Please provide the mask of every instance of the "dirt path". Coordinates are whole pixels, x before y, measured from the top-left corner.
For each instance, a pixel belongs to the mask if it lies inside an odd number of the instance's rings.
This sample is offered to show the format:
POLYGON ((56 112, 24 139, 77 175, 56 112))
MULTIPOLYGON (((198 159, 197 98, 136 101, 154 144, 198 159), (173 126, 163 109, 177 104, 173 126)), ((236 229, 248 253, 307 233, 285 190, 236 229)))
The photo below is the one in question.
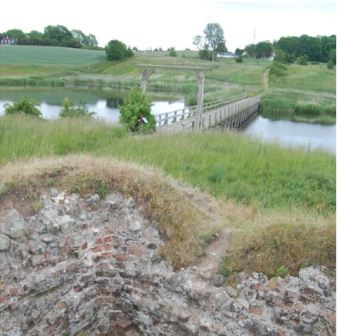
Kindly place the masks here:
POLYGON ((209 279, 213 278, 214 275, 218 272, 220 264, 222 260, 229 245, 231 233, 230 229, 225 229, 220 232, 216 238, 208 247, 206 251, 206 256, 202 257, 199 262, 197 266, 199 272, 204 278, 209 279))
POLYGON ((267 93, 269 89, 269 68, 265 70, 263 74, 263 87, 265 92, 267 93))

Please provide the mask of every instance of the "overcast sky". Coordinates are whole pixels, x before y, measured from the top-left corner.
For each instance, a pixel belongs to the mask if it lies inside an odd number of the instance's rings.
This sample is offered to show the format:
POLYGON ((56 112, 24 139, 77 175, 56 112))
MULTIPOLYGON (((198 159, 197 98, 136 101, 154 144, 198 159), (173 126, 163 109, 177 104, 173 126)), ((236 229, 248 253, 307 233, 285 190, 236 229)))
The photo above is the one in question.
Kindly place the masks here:
POLYGON ((132 47, 136 46, 140 49, 175 47, 177 50, 187 48, 193 49, 192 40, 193 36, 203 33, 206 24, 216 22, 220 24, 224 30, 227 48, 233 52, 237 47, 241 48, 250 43, 278 39, 282 36, 299 36, 305 33, 312 36, 336 34, 336 0, 198 0, 194 1, 176 0, 98 0, 94 1, 82 0, 60 0, 56 1, 44 0, 10 0, 2 13, 0 23, 0 32, 13 28, 18 28, 26 32, 33 30, 43 31, 44 26, 61 24, 70 29, 81 29, 85 34, 93 33, 97 38, 100 46, 105 46, 111 39, 117 39, 132 47), (6 9, 10 12, 5 15, 6 9))

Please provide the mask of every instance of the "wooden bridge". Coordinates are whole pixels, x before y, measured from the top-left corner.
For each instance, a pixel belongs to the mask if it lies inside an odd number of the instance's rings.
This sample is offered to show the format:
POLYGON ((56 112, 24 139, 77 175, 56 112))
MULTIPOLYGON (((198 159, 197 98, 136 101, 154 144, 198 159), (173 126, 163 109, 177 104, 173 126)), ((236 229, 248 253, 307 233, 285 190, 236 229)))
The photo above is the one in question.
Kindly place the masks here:
POLYGON ((220 125, 230 129, 238 129, 251 118, 257 111, 260 100, 260 96, 250 97, 243 95, 233 97, 223 98, 204 104, 204 94, 205 72, 213 68, 177 65, 178 66, 168 65, 140 64, 138 66, 142 69, 141 80, 141 87, 144 93, 146 92, 147 84, 150 77, 157 70, 174 70, 191 71, 195 73, 198 83, 197 105, 174 111, 156 115, 157 125, 158 130, 167 131, 200 130, 220 125))
POLYGON ((260 101, 260 96, 248 97, 245 95, 241 95, 204 103, 198 126, 194 125, 197 121, 196 115, 197 113, 197 106, 186 107, 182 109, 156 115, 155 114, 157 130, 165 132, 177 132, 187 130, 201 130, 211 128, 219 125, 226 129, 239 129, 249 122, 257 112, 260 101))

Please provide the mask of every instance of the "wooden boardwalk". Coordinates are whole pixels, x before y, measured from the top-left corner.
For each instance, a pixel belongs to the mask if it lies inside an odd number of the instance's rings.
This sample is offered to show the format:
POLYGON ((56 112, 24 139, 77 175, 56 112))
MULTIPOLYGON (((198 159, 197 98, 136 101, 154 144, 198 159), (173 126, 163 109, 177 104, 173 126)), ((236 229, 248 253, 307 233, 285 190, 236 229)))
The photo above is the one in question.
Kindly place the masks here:
MULTIPOLYGON (((260 96, 250 97, 243 95, 214 101, 204 104, 200 122, 199 129, 202 130, 221 125, 225 128, 230 129, 238 129, 252 118, 255 113, 257 112, 260 101, 260 96)), ((172 132, 191 131, 195 129, 195 124, 196 107, 193 106, 182 109, 161 114, 155 116, 156 120, 157 130, 159 132, 172 132)))

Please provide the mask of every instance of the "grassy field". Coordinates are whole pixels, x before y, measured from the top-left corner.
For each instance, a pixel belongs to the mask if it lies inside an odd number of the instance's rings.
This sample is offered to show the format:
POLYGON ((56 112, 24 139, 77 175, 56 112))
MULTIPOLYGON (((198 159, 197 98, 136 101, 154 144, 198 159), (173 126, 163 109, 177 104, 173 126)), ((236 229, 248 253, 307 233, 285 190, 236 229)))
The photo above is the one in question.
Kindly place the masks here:
POLYGON ((168 238, 160 253, 177 269, 193 262, 197 256, 203 255, 206 245, 217 231, 225 228, 233 233, 231 244, 220 267, 220 272, 227 276, 239 271, 259 271, 274 277, 280 265, 286 267, 289 273, 295 275, 300 268, 318 263, 335 268, 335 169, 336 161, 335 156, 321 152, 308 152, 301 150, 287 150, 275 145, 262 144, 233 133, 220 134, 215 132, 166 135, 131 136, 126 130, 92 120, 39 120, 22 116, 0 117, 0 194, 7 190, 1 183, 7 180, 9 188, 19 187, 22 182, 32 198, 34 187, 58 186, 73 192, 97 192, 103 195, 110 190, 117 190, 135 198, 146 214, 157 222, 160 230, 168 238), (92 154, 92 159, 81 157, 69 159, 67 154, 92 154), (134 167, 134 163, 140 164, 157 173, 148 173, 134 167), (45 157, 45 161, 32 162, 33 170, 23 160, 32 160, 45 157), (213 195, 217 199, 200 196, 201 191, 213 195), (193 191, 182 186, 182 182, 197 188, 193 191), (174 177, 177 181, 168 182, 167 176, 174 177), (30 176, 30 183, 23 182, 30 176))
POLYGON ((301 208, 312 210, 321 213, 333 213, 335 209, 335 156, 321 152, 309 153, 299 150, 285 150, 276 145, 264 145, 236 134, 222 134, 215 132, 203 134, 192 134, 137 136, 129 136, 123 128, 115 128, 95 121, 77 120, 64 120, 48 121, 19 117, 0 117, 0 160, 2 164, 12 160, 53 155, 65 155, 71 153, 92 153, 96 155, 117 158, 159 168, 168 174, 223 199, 231 199, 246 205, 268 208, 292 209, 301 208))
POLYGON ((100 51, 70 48, 58 47, 34 46, 0 46, 1 60, 1 64, 12 65, 37 65, 41 66, 45 65, 60 66, 64 66, 85 65, 99 62, 105 59, 105 51, 100 51))

